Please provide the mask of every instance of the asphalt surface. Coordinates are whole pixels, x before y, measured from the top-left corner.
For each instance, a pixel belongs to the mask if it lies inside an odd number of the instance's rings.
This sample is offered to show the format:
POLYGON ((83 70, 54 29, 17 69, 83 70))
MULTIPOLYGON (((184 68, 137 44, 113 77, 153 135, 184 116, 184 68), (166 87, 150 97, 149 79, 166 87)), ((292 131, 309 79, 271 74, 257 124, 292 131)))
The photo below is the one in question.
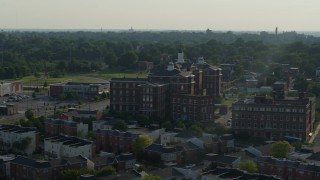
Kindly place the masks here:
MULTIPOLYGON (((6 116, 0 116, 0 123, 8 123, 18 121, 22 118, 24 118, 24 114, 26 110, 30 109, 34 111, 35 116, 43 116, 47 117, 48 116, 53 115, 55 107, 57 109, 64 107, 73 106, 80 109, 95 110, 104 110, 108 106, 110 102, 109 100, 105 100, 92 102, 84 102, 83 104, 79 105, 74 101, 60 101, 54 100, 51 98, 46 95, 48 94, 38 94, 35 99, 31 97, 32 94, 32 92, 25 92, 22 94, 30 96, 30 98, 26 99, 23 100, 19 102, 15 102, 18 106, 18 114, 6 116)), ((1 102, 6 100, 8 98, 4 97, 0 97, 1 102)))

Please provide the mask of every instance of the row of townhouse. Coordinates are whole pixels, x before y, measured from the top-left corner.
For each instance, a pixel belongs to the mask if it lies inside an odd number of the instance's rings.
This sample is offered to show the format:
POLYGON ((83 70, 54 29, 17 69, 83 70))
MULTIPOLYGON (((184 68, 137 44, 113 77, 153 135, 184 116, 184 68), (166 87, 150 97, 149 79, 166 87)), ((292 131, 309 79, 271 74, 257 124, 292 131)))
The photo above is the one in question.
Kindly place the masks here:
MULTIPOLYGON (((38 160, 23 156, 11 157, 5 160, 6 163, 2 163, 0 160, 0 174, 1 178, 20 180, 29 180, 39 179, 54 180, 59 179, 60 174, 65 170, 72 169, 77 169, 86 168, 90 170, 98 170, 105 167, 110 166, 114 167, 118 171, 126 171, 135 168, 136 161, 135 156, 131 153, 127 153, 123 154, 117 155, 112 154, 108 156, 99 156, 87 158, 80 155, 71 157, 63 157, 55 159, 45 160, 38 160)), ((4 157, 0 157, 1 160, 4 157)))
POLYGON ((187 142, 191 142, 207 150, 207 151, 220 154, 221 153, 229 153, 233 151, 234 151, 234 139, 232 135, 230 134, 225 134, 220 136, 213 134, 204 133, 203 132, 202 137, 197 138, 197 134, 193 132, 189 131, 184 131, 180 132, 170 132, 162 133, 160 136, 160 143, 165 146, 172 144, 187 142))
POLYGON ((278 159, 268 156, 261 156, 256 159, 256 160, 259 171, 260 174, 274 175, 282 179, 297 180, 303 179, 306 180, 315 180, 320 179, 320 166, 315 164, 299 162, 300 161, 292 161, 288 160, 278 159))
POLYGON ((50 180, 57 180, 62 171, 69 169, 78 169, 87 167, 87 159, 81 156, 69 157, 67 157, 59 159, 53 159, 49 161, 45 161, 32 159, 27 157, 19 156, 11 161, 10 162, 10 175, 6 177, 9 179, 20 180, 33 180, 37 179, 50 180))
POLYGON ((97 151, 104 150, 102 151, 121 153, 128 152, 132 152, 134 143, 139 136, 141 134, 130 132, 124 132, 116 130, 110 130, 104 129, 102 130, 98 129, 98 130, 94 132, 96 139, 96 147, 97 151))
POLYGON ((0 124, 0 142, 1 146, 0 146, 3 151, 7 151, 12 150, 28 154, 32 154, 34 152, 38 149, 39 141, 39 133, 36 128, 23 127, 15 125, 4 124, 0 124), (23 142, 27 143, 26 145, 22 145, 21 142, 23 142))
POLYGON ((46 135, 51 136, 56 135, 63 134, 71 136, 80 136, 84 137, 87 136, 88 132, 88 124, 83 124, 81 121, 80 123, 69 120, 55 119, 46 119, 45 122, 45 131, 46 135))
POLYGON ((57 136, 50 137, 44 139, 44 152, 46 156, 46 157, 51 158, 72 157, 80 155, 84 157, 90 157, 94 156, 95 152, 94 144, 90 141, 71 136, 67 136, 59 135, 57 136))

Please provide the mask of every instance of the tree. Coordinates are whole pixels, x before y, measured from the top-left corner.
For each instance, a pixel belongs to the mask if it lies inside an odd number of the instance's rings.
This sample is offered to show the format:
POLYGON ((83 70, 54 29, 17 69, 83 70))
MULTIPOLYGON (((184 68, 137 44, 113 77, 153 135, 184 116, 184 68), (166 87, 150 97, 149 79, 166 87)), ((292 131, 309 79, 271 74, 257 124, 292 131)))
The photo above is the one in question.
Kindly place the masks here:
POLYGON ((286 141, 278 141, 273 144, 272 145, 270 152, 270 155, 276 158, 287 158, 288 153, 292 151, 293 149, 293 147, 286 141))
POLYGON ((128 127, 127 128, 127 124, 122 120, 117 121, 115 124, 114 124, 112 129, 122 131, 126 131, 128 127))
POLYGON ((94 174, 94 175, 99 177, 100 176, 112 175, 116 174, 116 172, 115 168, 111 167, 113 166, 108 166, 106 167, 105 167, 95 171, 94 174))
POLYGON ((258 172, 258 168, 256 164, 252 161, 250 160, 246 160, 248 161, 241 161, 239 164, 238 168, 241 170, 246 171, 250 173, 256 173, 258 172))
POLYGON ((178 128, 185 129, 186 128, 184 123, 181 121, 179 121, 176 126, 178 128))
POLYGON ((107 64, 112 67, 113 66, 115 66, 117 64, 118 58, 113 52, 107 52, 104 56, 104 57, 106 64, 107 64))
POLYGON ((144 180, 161 180, 163 179, 159 176, 148 175, 146 176, 145 176, 141 179, 144 180))
POLYGON ((43 87, 47 87, 48 85, 47 81, 45 81, 43 87))
POLYGON ((34 114, 32 110, 28 109, 25 113, 25 117, 29 120, 33 119, 34 118, 34 114))
POLYGON ((294 89, 298 90, 300 92, 306 92, 307 89, 309 84, 306 79, 304 75, 302 74, 298 74, 296 78, 295 77, 294 85, 294 89))
POLYGON ((138 59, 138 55, 135 52, 131 51, 132 52, 128 52, 122 55, 119 60, 118 63, 119 65, 124 67, 133 68, 137 62, 139 58, 138 59))
POLYGON ((150 145, 152 144, 152 139, 150 138, 146 135, 140 135, 137 139, 133 146, 134 153, 135 153, 138 158, 141 158, 141 156, 143 153, 145 148, 150 145))
POLYGON ((196 132, 198 135, 198 136, 202 136, 203 130, 202 128, 195 124, 192 125, 192 127, 191 125, 189 129, 192 131, 196 132))
POLYGON ((165 128, 167 132, 168 131, 173 129, 173 127, 170 121, 166 121, 162 124, 162 128, 165 128))

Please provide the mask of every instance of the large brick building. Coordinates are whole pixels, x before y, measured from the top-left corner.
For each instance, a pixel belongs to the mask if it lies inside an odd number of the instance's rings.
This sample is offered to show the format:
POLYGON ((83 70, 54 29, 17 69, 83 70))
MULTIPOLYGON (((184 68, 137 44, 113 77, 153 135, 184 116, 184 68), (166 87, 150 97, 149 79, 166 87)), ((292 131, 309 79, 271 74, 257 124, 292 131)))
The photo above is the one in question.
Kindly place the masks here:
POLYGON ((154 117, 162 119, 169 118, 176 120, 208 121, 213 120, 214 97, 221 96, 221 69, 210 65, 205 62, 203 58, 198 58, 196 62, 188 61, 188 62, 183 59, 183 53, 179 53, 177 63, 170 63, 166 69, 155 69, 151 71, 146 79, 138 78, 113 78, 110 83, 110 110, 117 112, 125 112, 135 114, 142 114, 150 117, 154 117))
POLYGON ((262 137, 270 139, 274 138, 277 139, 283 138, 285 136, 290 136, 300 138, 304 140, 308 139, 310 133, 313 131, 315 118, 315 99, 301 96, 294 98, 268 98, 264 96, 256 96, 253 102, 238 102, 233 104, 232 111, 233 109, 232 118, 232 127, 235 134, 244 133, 248 133, 253 136, 262 137))

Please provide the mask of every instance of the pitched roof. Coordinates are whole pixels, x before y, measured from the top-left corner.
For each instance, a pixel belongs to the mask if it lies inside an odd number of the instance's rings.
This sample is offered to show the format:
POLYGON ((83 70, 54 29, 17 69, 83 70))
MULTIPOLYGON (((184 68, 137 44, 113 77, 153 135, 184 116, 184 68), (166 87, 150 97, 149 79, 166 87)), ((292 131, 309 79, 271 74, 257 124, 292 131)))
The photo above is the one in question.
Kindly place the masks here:
POLYGON ((220 163, 227 164, 231 164, 239 158, 237 157, 225 155, 216 154, 210 153, 212 154, 206 154, 204 158, 204 160, 208 160, 208 161, 220 163))
POLYGON ((12 160, 11 163, 18 164, 31 167, 36 168, 47 168, 51 167, 51 164, 47 161, 42 161, 36 160, 21 156, 18 156, 18 157, 12 160))
POLYGON ((153 144, 155 143, 152 144, 145 148, 146 151, 149 151, 163 153, 172 153, 176 152, 176 149, 174 147, 164 146, 160 144, 153 144))
POLYGON ((181 131, 183 132, 179 132, 175 137, 177 137, 186 139, 190 138, 189 139, 196 137, 197 135, 195 132, 191 131, 181 131))

